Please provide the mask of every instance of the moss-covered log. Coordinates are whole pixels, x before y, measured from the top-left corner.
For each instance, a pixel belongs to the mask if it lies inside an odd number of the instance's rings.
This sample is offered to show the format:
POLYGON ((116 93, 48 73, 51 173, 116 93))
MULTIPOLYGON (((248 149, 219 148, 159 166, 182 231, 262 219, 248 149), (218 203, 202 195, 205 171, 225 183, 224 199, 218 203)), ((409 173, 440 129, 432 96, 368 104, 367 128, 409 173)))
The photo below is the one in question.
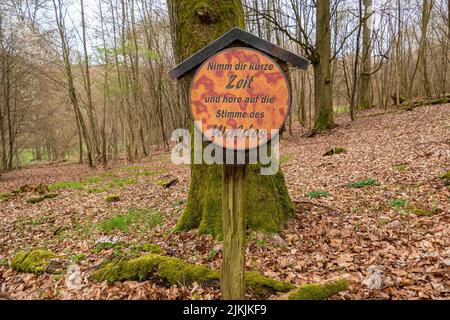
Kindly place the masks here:
MULTIPOLYGON (((129 280, 141 281, 150 280, 161 282, 167 285, 189 285, 195 282, 203 286, 219 287, 220 272, 203 265, 194 265, 177 258, 156 254, 146 254, 136 258, 107 264, 93 273, 92 278, 97 281, 106 281, 110 283, 129 280)), ((253 271, 245 273, 245 282, 246 290, 250 292, 255 296, 259 298, 263 298, 278 292, 283 293, 287 293, 281 298, 295 300, 322 300, 327 298, 334 294, 348 289, 348 285, 346 279, 340 279, 318 284, 309 284, 296 288, 293 284, 272 279, 253 271)))
POLYGON ((399 107, 399 109, 407 111, 410 111, 418 107, 432 105, 445 104, 450 103, 450 95, 448 95, 444 97, 433 98, 429 98, 421 100, 404 101, 399 107))
MULTIPOLYGON (((244 28, 244 15, 241 0, 169 0, 169 10, 173 32, 174 49, 177 62, 181 62, 231 29, 236 26, 244 28)), ((220 239, 222 235, 221 201, 222 179, 222 168, 218 165, 195 164, 191 168, 191 182, 187 204, 182 217, 177 226, 177 230, 188 230, 198 228, 200 233, 209 233, 220 239)), ((261 176, 258 165, 248 167, 247 198, 248 207, 247 226, 252 229, 270 232, 277 232, 284 221, 294 213, 282 172, 272 176, 261 176)), ((189 126, 188 93, 193 74, 192 72, 179 81, 181 98, 186 116, 185 126, 189 126)))
POLYGON ((348 286, 346 279, 338 279, 340 280, 331 281, 321 284, 308 284, 301 287, 295 290, 288 295, 288 300, 323 300, 333 295, 343 291, 347 290, 348 286))
MULTIPOLYGON (((141 281, 148 280, 161 281, 168 285, 187 285, 196 282, 204 286, 219 287, 220 272, 203 265, 194 265, 177 258, 155 254, 147 254, 137 258, 125 261, 115 262, 110 263, 99 269, 93 273, 92 278, 98 281, 106 281, 110 283, 118 281, 133 280, 141 281)), ((258 296, 264 296, 276 292, 287 292, 293 289, 294 285, 268 278, 256 272, 246 272, 245 277, 246 287, 258 296)))
POLYGON ((13 257, 11 265, 13 269, 17 271, 26 272, 37 274, 41 274, 45 272, 50 263, 50 260, 57 257, 57 255, 49 251, 43 250, 37 249, 39 250, 26 251, 22 251, 18 253, 13 257))

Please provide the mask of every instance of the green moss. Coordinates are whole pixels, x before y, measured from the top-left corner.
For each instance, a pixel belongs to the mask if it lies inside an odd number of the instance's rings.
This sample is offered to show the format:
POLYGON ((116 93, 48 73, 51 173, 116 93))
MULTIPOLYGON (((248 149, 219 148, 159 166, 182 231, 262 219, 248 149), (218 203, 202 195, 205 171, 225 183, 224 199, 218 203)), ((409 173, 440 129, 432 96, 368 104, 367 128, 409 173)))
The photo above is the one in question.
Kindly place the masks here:
POLYGON ((157 185, 165 188, 169 188, 178 182, 178 179, 161 179, 156 182, 157 185))
POLYGON ((450 171, 447 171, 447 172, 441 175, 440 178, 444 183, 446 186, 450 186, 450 171))
POLYGON ((348 286, 346 279, 341 279, 335 281, 322 284, 311 284, 305 285, 301 287, 293 292, 289 294, 289 300, 323 300, 334 294, 335 294, 341 291, 347 290, 348 286))
POLYGON ((27 201, 27 203, 29 203, 33 204, 41 202, 47 199, 55 198, 55 197, 59 195, 55 193, 49 193, 42 196, 29 198, 27 201))
POLYGON ((315 119, 314 128, 318 131, 325 131, 331 129, 335 126, 333 117, 334 119, 333 109, 324 106, 319 112, 315 119))
POLYGON ((3 202, 5 202, 11 199, 15 196, 15 194, 10 192, 0 192, 0 203, 3 202))
POLYGON ((140 244, 139 249, 144 252, 149 252, 159 254, 163 253, 163 249, 158 245, 156 244, 147 243, 145 243, 141 245, 140 244))
POLYGON ((274 292, 287 292, 295 288, 294 284, 279 281, 265 277, 257 272, 245 272, 245 281, 246 287, 252 289, 254 293, 258 296, 264 296, 274 292))
POLYGON ((163 256, 156 254, 147 254, 137 258, 126 261, 111 263, 94 272, 93 279, 100 281, 106 281, 110 282, 130 280, 134 280, 143 281, 149 279, 162 280, 170 285, 177 284, 181 284, 185 285, 194 282, 202 283, 212 279, 218 279, 219 275, 217 271, 212 270, 205 266, 201 265, 191 265, 179 259, 171 257, 163 256))
POLYGON ((437 208, 432 210, 430 210, 422 208, 412 208, 410 209, 413 214, 420 216, 425 216, 429 217, 434 215, 440 212, 441 210, 437 208))
POLYGON ((120 197, 117 195, 109 195, 104 199, 108 202, 116 202, 120 200, 120 197))
POLYGON ((54 253, 45 250, 41 250, 37 249, 39 250, 34 250, 26 252, 24 251, 18 253, 13 257, 11 265, 13 269, 19 271, 32 273, 37 274, 41 274, 45 271, 48 266, 51 259, 57 257, 54 253))
POLYGON ((332 148, 324 153, 323 156, 329 156, 337 154, 345 153, 347 152, 345 148, 341 147, 334 147, 336 148, 332 148))
MULTIPOLYGON (((177 258, 159 255, 160 254, 148 254, 126 261, 121 261, 108 264, 94 272, 92 276, 94 280, 101 281, 107 281, 111 283, 117 281, 136 280, 140 281, 149 280, 163 280, 166 284, 171 285, 177 284, 188 285, 194 282, 204 285, 218 285, 220 277, 220 271, 211 269, 204 265, 194 265, 177 258)), ((246 272, 245 276, 246 282, 246 286, 258 295, 262 295, 277 292, 287 292, 295 287, 292 284, 279 281, 268 278, 256 272, 246 272)))

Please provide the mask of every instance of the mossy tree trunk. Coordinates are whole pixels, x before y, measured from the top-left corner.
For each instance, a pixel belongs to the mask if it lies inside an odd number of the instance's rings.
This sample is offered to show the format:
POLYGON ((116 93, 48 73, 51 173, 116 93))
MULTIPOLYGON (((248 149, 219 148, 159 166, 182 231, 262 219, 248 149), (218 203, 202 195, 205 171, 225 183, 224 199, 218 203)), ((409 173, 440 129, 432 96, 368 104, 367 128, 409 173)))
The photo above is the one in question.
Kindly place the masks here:
MULTIPOLYGON (((168 0, 169 11, 171 20, 174 48, 174 52, 177 62, 181 62, 228 31, 235 26, 244 28, 244 15, 241 0, 168 0)), ((177 230, 188 230, 198 228, 199 233, 208 233, 220 239, 222 238, 222 221, 221 206, 222 184, 222 165, 193 164, 191 168, 191 183, 186 207, 180 220, 177 225, 177 230)), ((285 183, 283 174, 279 171, 276 175, 268 176, 260 176, 260 165, 249 165, 247 169, 246 199, 247 203, 247 228, 269 232, 277 232, 282 224, 294 213, 285 183)), ((193 74, 193 72, 182 79, 179 84, 181 99, 185 108, 186 119, 189 119, 188 101, 189 87, 193 74)), ((190 126, 192 131, 192 127, 187 121, 185 126, 190 126)))

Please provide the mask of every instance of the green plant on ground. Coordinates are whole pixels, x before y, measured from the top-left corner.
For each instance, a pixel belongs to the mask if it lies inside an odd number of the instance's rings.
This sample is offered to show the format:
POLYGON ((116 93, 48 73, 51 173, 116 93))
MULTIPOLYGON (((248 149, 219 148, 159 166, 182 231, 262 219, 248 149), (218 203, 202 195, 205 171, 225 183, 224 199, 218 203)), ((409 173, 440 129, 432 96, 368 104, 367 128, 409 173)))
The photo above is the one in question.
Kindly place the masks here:
POLYGON ((256 244, 258 248, 266 248, 268 244, 266 240, 260 239, 256 241, 256 244))
POLYGON ((325 191, 312 191, 306 194, 310 198, 318 198, 327 197, 331 195, 329 192, 325 191))
POLYGON ((77 254, 73 256, 72 256, 71 260, 76 263, 80 262, 86 259, 86 255, 83 253, 79 254, 77 254))
POLYGON ((106 185, 110 188, 114 188, 117 187, 119 188, 127 186, 133 184, 134 184, 138 181, 134 178, 127 177, 123 178, 114 178, 106 185))
POLYGON ((90 176, 92 177, 88 177, 85 181, 87 182, 85 183, 91 184, 95 184, 101 182, 102 180, 100 176, 90 176))
POLYGON ((208 254, 207 259, 209 261, 214 261, 217 255, 217 251, 213 248, 212 247, 208 254))
POLYGON ((152 170, 155 169, 148 166, 128 166, 123 169, 126 171, 131 172, 137 175, 155 175, 160 174, 165 172, 167 171, 163 169, 159 169, 155 171, 152 170))
POLYGON ((111 249, 120 250, 126 247, 125 246, 123 243, 117 243, 103 242, 99 242, 98 244, 97 242, 93 251, 95 254, 102 252, 102 251, 111 249))
POLYGON ((163 236, 166 237, 173 233, 175 229, 175 226, 168 228, 163 232, 163 236))
POLYGON ((280 157, 280 161, 279 162, 280 164, 284 164, 290 161, 291 159, 292 161, 293 156, 291 155, 284 155, 280 157))
POLYGON ((3 266, 8 267, 9 265, 8 259, 7 258, 4 258, 0 259, 0 266, 3 266))
POLYGON ((87 190, 89 194, 90 193, 99 193, 106 192, 106 190, 102 188, 91 188, 87 190))
POLYGON ((351 183, 350 182, 347 186, 350 188, 361 188, 367 186, 371 186, 378 185, 378 181, 376 179, 370 178, 368 178, 363 180, 351 183))
POLYGON ((345 113, 351 112, 350 111, 350 107, 345 105, 341 106, 338 106, 334 107, 334 111, 336 114, 345 113))
POLYGON ((406 205, 407 201, 406 199, 398 198, 399 199, 394 199, 389 202, 389 205, 392 207, 401 207, 406 205))
POLYGON ((114 173, 110 171, 106 171, 101 173, 98 175, 101 177, 113 177, 114 175, 114 173))
POLYGON ((30 221, 30 224, 33 226, 35 226, 43 224, 45 221, 45 219, 44 218, 40 218, 38 219, 34 219, 30 221))
POLYGON ((50 191, 64 189, 68 189, 81 190, 85 187, 84 186, 83 182, 79 181, 66 181, 64 182, 59 182, 52 184, 48 185, 48 187, 50 191))
POLYGON ((113 216, 105 220, 99 224, 100 230, 106 233, 109 233, 118 230, 125 232, 129 231, 130 226, 135 226, 133 227, 139 228, 146 227, 144 228, 152 229, 163 222, 163 218, 162 214, 158 211, 146 208, 132 208, 126 214, 118 215, 113 216))

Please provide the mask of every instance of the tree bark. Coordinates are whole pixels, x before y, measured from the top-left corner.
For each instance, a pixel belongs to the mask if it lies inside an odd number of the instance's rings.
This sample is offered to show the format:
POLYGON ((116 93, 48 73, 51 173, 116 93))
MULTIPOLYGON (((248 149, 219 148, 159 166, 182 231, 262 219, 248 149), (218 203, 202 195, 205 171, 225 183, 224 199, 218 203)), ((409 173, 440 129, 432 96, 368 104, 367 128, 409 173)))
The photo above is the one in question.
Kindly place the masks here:
POLYGON ((363 37, 362 60, 361 62, 362 66, 360 76, 360 86, 359 90, 357 108, 361 110, 362 109, 372 108, 371 77, 371 57, 372 53, 371 42, 371 32, 370 28, 371 24, 370 20, 373 13, 372 8, 372 0, 364 0, 364 6, 363 29, 363 37))
POLYGON ((402 38, 401 33, 402 35, 401 28, 402 23, 401 16, 401 1, 397 0, 397 31, 398 33, 396 43, 396 50, 395 73, 395 103, 397 107, 400 106, 401 100, 401 44, 402 38))
MULTIPOLYGON (((235 26, 244 27, 244 18, 241 0, 212 0, 204 1, 182 0, 168 0, 174 46, 174 54, 179 63, 235 26)), ((191 183, 187 203, 182 216, 177 225, 177 230, 187 230, 198 228, 199 233, 209 233, 220 239, 222 235, 221 195, 222 191, 222 165, 191 164, 191 183)), ((275 176, 263 176, 259 175, 260 165, 249 165, 247 173, 246 200, 248 204, 247 213, 247 226, 252 229, 261 230, 268 232, 277 232, 284 221, 293 214, 293 209, 285 183, 283 174, 279 171, 275 176)), ((193 76, 192 73, 179 81, 181 100, 184 108, 183 112, 188 116, 190 114, 188 100, 189 86, 193 76)), ((191 133, 193 133, 193 126, 191 125, 191 133)))
POLYGON ((423 0, 422 18, 421 25, 421 29, 420 48, 419 52, 420 70, 422 86, 422 92, 424 92, 427 97, 431 97, 431 91, 428 77, 426 53, 427 49, 427 34, 429 21, 431 10, 431 0, 423 0))
POLYGON ((91 150, 93 158, 93 166, 96 166, 97 159, 97 155, 100 153, 98 145, 98 139, 97 126, 93 110, 92 94, 89 63, 89 59, 87 50, 86 29, 84 9, 84 2, 85 1, 81 0, 81 14, 82 34, 82 38, 84 58, 84 65, 85 89, 87 96, 87 113, 90 127, 91 135, 91 150))
POLYGON ((317 0, 316 17, 317 24, 316 31, 316 45, 315 56, 312 62, 314 73, 314 84, 315 116, 315 129, 320 131, 330 129, 334 127, 332 100, 331 56, 331 41, 330 18, 330 0, 317 0))

